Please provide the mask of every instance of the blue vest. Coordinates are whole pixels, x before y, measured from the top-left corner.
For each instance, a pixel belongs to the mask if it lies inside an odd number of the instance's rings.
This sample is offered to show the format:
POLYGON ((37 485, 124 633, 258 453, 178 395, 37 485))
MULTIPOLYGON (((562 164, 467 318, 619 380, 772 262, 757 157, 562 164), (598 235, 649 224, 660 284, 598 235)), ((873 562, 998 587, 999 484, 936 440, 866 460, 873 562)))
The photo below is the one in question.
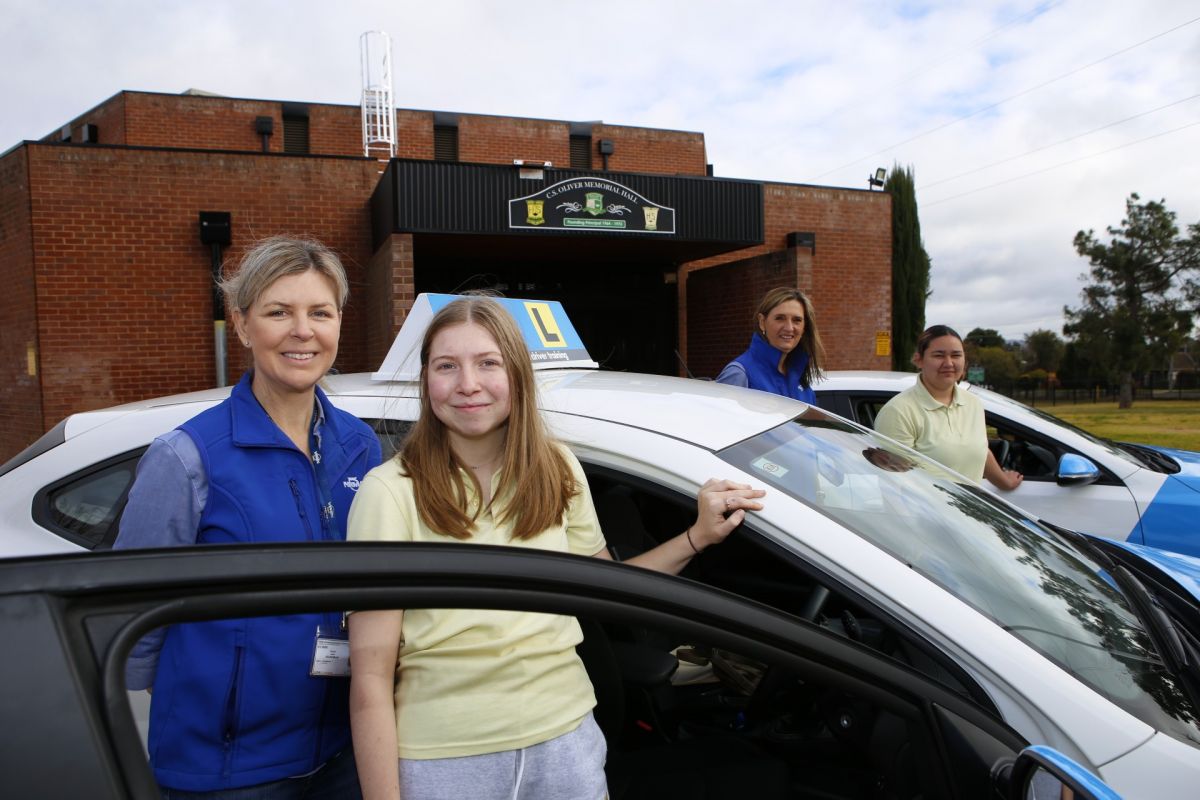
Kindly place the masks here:
MULTIPOLYGON (((167 631, 156 674, 150 720, 149 751, 156 778, 162 786, 189 791, 207 791, 247 786, 311 772, 349 744, 348 679, 309 676, 317 630, 337 632, 341 615, 326 613, 224 620, 173 625, 167 631)), ((365 423, 333 407, 319 389, 315 390, 326 420, 321 430, 322 473, 331 486, 320 492, 313 463, 271 421, 251 391, 248 373, 224 402, 180 426, 197 444, 209 483, 208 499, 201 518, 197 542, 214 544, 344 540, 346 515, 360 480, 381 460, 379 441, 365 423), (333 516, 322 515, 323 495, 333 501, 333 516)))
POLYGON ((783 352, 772 346, 761 334, 754 333, 748 350, 733 360, 744 368, 747 375, 749 388, 765 391, 803 401, 810 404, 816 405, 815 393, 811 387, 801 385, 801 380, 805 369, 809 362, 809 354, 798 351, 787 364, 787 375, 779 374, 778 365, 783 352))

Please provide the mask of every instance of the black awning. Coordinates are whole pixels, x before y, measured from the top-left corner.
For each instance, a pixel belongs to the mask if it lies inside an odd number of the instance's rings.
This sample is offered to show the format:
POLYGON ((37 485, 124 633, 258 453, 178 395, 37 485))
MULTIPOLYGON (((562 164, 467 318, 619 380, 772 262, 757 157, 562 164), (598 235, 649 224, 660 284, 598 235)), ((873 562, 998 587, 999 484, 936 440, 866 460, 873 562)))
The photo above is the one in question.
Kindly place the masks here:
POLYGON ((763 190, 762 183, 693 176, 667 176, 596 171, 471 164, 392 159, 372 197, 371 207, 375 248, 391 233, 495 236, 511 237, 529 245, 536 239, 557 241, 551 248, 569 247, 569 242, 585 240, 606 250, 639 252, 679 263, 763 243, 763 190))

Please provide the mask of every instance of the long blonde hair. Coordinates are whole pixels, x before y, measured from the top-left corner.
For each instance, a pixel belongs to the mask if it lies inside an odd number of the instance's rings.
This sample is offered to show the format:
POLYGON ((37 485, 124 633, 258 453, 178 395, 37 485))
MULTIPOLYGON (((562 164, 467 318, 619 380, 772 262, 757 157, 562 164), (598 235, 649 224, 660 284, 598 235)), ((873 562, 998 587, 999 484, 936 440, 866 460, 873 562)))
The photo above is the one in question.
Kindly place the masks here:
POLYGON ((481 489, 476 477, 453 452, 446 427, 433 411, 426 384, 432 339, 445 328, 470 323, 481 326, 496 342, 505 365, 510 391, 510 412, 498 485, 493 490, 493 504, 498 497, 507 496, 507 503, 496 515, 498 522, 513 521, 513 539, 529 539, 561 521, 573 496, 581 490, 559 445, 548 433, 537 407, 536 386, 529 354, 514 320, 495 299, 464 295, 437 312, 424 335, 420 353, 420 415, 396 457, 413 483, 418 513, 432 530, 457 539, 469 539, 482 505, 469 514, 464 473, 469 476, 478 497, 481 489))

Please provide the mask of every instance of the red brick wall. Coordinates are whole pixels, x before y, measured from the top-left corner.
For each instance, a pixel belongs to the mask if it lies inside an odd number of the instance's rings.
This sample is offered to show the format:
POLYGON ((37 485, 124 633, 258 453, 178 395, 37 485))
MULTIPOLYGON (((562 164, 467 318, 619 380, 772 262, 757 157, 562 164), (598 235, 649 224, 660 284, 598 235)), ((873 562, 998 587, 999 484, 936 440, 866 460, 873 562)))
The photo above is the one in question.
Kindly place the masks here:
MULTIPOLYGON (((28 147, 33 216, 33 250, 38 254, 37 275, 44 417, 49 425, 70 413, 153 396, 208 387, 214 384, 209 267, 211 253, 198 239, 198 211, 222 210, 232 212, 233 246, 224 254, 233 263, 247 245, 270 234, 285 233, 312 235, 342 254, 353 291, 346 311, 337 367, 343 371, 364 370, 365 266, 371 258, 368 201, 378 178, 375 161, 308 157, 282 160, 271 156, 32 145, 28 147)), ((230 332, 229 378, 236 381, 245 366, 244 355, 230 332)))
MULTIPOLYGON (((875 355, 875 332, 891 330, 891 195, 884 193, 784 184, 764 184, 765 243, 761 246, 685 265, 680 269, 681 348, 690 365, 705 360, 702 354, 692 352, 688 341, 689 315, 702 314, 705 320, 722 320, 728 315, 745 327, 758 300, 746 307, 728 308, 725 304, 697 307, 689 303, 687 286, 692 272, 721 263, 785 249, 788 232, 814 232, 816 244, 812 259, 810 294, 831 369, 890 369, 890 357, 875 355)), ((748 340, 748 329, 738 340, 748 340)))
MULTIPOLYGON (((314 154, 363 156, 361 107, 355 106, 309 105, 309 135, 310 151, 314 154)), ((279 133, 280 146, 282 150, 282 129, 277 129, 279 133)))
MULTIPOLYGON (((122 92, 71 122, 76 140, 81 125, 92 122, 100 127, 100 143, 160 147, 261 152, 261 138, 255 131, 255 118, 264 115, 274 119, 274 133, 268 140, 269 152, 283 152, 282 104, 278 101, 252 100, 205 96, 122 92)), ((561 168, 570 166, 570 123, 560 121, 463 114, 458 115, 459 160, 466 163, 510 164, 514 158, 548 161, 561 168)), ((592 128, 592 166, 601 169, 602 162, 596 143, 603 138, 614 141, 614 153, 609 157, 608 168, 613 171, 697 175, 707 174, 704 134, 601 124, 592 128)), ((314 155, 362 155, 361 111, 358 105, 308 104, 310 152, 314 155)), ((433 159, 433 112, 400 109, 396 113, 397 157, 418 159, 433 159)), ((43 141, 58 141, 57 132, 43 141)))
POLYGON ((429 112, 398 110, 396 118, 397 154, 398 158, 432 160, 434 156, 433 131, 433 114, 429 112))
POLYGON ((270 116, 274 118, 274 133, 269 139, 269 151, 282 153, 283 141, 281 107, 279 102, 127 92, 125 96, 126 144, 137 146, 262 151, 261 138, 255 131, 255 117, 270 116))
POLYGON ((458 122, 459 161, 470 163, 511 164, 514 159, 549 161, 559 167, 569 166, 569 127, 567 123, 542 120, 466 115, 460 115, 458 122))
POLYGON ((374 371, 381 364, 415 300, 413 236, 409 234, 392 234, 377 250, 367 267, 366 318, 365 347, 367 370, 374 371))
MULTIPOLYGON (((71 121, 68 125, 71 130, 72 141, 77 143, 82 141, 82 127, 86 124, 95 124, 98 128, 99 142, 105 144, 125 144, 126 129, 125 124, 125 101, 126 93, 119 93, 71 121)), ((41 138, 47 142, 61 142, 61 129, 41 138)))
MULTIPOLYGON (((282 104, 277 101, 245 100, 217 97, 123 92, 71 121, 74 142, 78 142, 81 125, 91 122, 99 127, 100 143, 188 149, 206 149, 262 152, 262 140, 255 128, 256 117, 269 116, 274 120, 273 134, 268 139, 269 152, 283 152, 282 104)), ((361 110, 360 106, 309 104, 309 144, 311 154, 362 156, 361 110)), ((59 132, 54 132, 42 141, 59 142, 59 132)))
POLYGON ((3 321, 3 333, 0 337, 0 464, 14 455, 44 432, 40 386, 37 376, 29 374, 29 353, 33 352, 35 373, 40 369, 37 358, 37 298, 34 279, 34 254, 30 229, 30 207, 28 172, 28 147, 18 147, 0 160, 0 284, 4 289, 0 294, 0 317, 3 321))
POLYGON ((608 159, 608 168, 613 171, 640 172, 673 175, 677 174, 702 176, 706 174, 706 151, 703 133, 675 131, 611 125, 598 125, 593 128, 592 136, 593 164, 599 167, 602 159, 597 152, 597 142, 603 139, 612 140, 615 149, 608 159))

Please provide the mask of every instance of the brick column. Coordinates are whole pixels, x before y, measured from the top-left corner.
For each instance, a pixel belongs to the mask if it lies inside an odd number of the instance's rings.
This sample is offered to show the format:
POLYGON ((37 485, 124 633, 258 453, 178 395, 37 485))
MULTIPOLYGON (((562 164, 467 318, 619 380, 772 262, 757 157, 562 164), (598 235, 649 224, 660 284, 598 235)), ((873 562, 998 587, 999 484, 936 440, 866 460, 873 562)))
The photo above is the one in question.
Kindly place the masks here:
POLYGON ((382 361, 406 318, 415 299, 414 286, 414 261, 413 238, 411 234, 392 234, 375 253, 367 267, 367 371, 374 371, 382 361))

